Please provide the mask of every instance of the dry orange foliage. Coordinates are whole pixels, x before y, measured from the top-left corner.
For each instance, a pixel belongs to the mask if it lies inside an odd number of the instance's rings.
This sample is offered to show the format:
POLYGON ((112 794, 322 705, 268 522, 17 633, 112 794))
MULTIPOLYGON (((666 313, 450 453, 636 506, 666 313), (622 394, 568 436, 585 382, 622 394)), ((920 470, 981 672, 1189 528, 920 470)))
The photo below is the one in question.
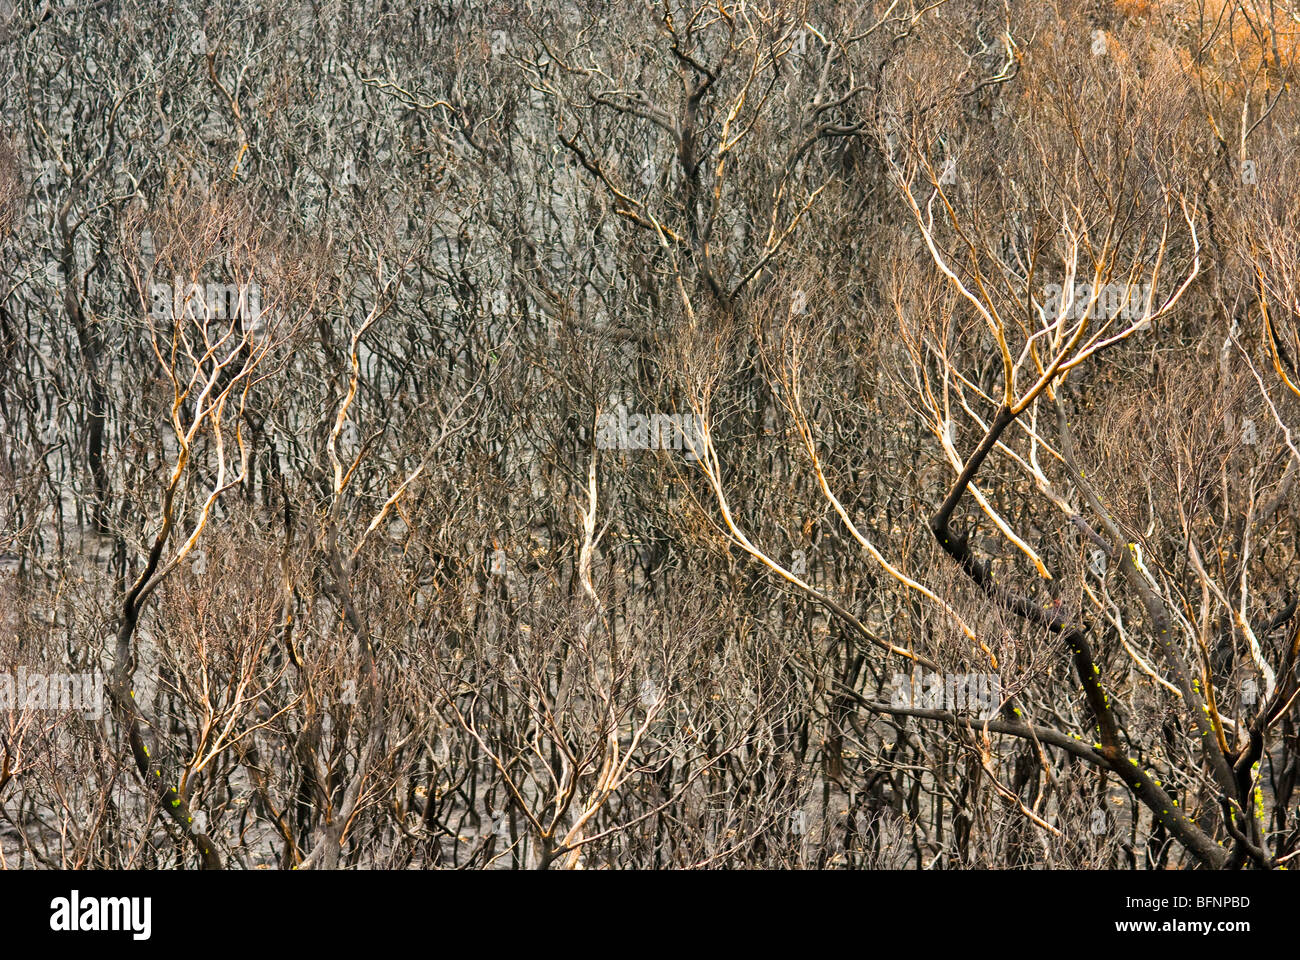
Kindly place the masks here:
POLYGON ((1215 79, 1228 84, 1239 91, 1242 86, 1249 88, 1262 81, 1271 88, 1291 80, 1300 61, 1300 16, 1295 3, 1264 0, 1116 0, 1116 10, 1126 17, 1134 20, 1158 16, 1169 17, 1188 30, 1187 39, 1193 53, 1198 52, 1200 65, 1215 72, 1215 79))

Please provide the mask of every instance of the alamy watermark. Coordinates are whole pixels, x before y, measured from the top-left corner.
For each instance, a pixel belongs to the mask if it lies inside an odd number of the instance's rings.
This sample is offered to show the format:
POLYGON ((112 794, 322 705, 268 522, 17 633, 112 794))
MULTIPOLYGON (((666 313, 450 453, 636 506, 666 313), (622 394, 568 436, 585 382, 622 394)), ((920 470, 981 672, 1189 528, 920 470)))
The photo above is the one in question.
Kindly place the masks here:
POLYGON ((604 450, 684 450, 686 459, 698 460, 703 448, 704 426, 702 417, 694 414, 658 413, 649 414, 629 413, 621 402, 614 410, 600 415, 596 425, 596 448, 604 450))
POLYGON ((50 929, 55 932, 129 932, 136 941, 148 940, 151 936, 151 897, 105 897, 83 896, 74 888, 67 897, 56 897, 50 901, 50 929))
POLYGON ((1067 320, 1119 318, 1125 320, 1135 320, 1142 316, 1151 291, 1151 284, 1111 283, 1095 288, 1091 282, 1075 283, 1072 289, 1055 283, 1047 284, 1043 287, 1043 307, 1048 316, 1054 318, 1059 316, 1067 320))
POLYGON ((991 718, 1001 706, 1001 688, 999 676, 995 674, 945 673, 918 671, 911 675, 894 673, 891 688, 891 707, 903 709, 920 709, 973 712, 982 718, 991 718))
POLYGON ((150 316, 157 321, 185 317, 207 321, 241 319, 245 331, 256 336, 265 332, 267 316, 263 308, 260 287, 255 283, 240 284, 188 283, 178 275, 172 283, 152 283, 150 287, 150 316))
POLYGON ((80 711, 87 719, 101 719, 104 711, 103 676, 98 673, 48 673, 28 670, 26 666, 18 666, 13 673, 0 672, 0 711, 23 710, 50 712, 80 711))

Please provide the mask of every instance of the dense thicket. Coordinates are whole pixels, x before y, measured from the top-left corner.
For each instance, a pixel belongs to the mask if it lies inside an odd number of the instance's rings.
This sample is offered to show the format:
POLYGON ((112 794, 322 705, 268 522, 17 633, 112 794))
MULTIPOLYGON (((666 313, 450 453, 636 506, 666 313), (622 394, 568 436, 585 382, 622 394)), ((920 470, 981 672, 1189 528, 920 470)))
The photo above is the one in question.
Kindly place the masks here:
POLYGON ((0 8, 0 858, 20 867, 1277 867, 1300 850, 1296 803, 1300 548, 1300 255, 1296 13, 1267 0, 1095 3, 1018 0, 588 3, 16 1, 0 8), (82 701, 48 697, 52 675, 89 676, 82 701))

